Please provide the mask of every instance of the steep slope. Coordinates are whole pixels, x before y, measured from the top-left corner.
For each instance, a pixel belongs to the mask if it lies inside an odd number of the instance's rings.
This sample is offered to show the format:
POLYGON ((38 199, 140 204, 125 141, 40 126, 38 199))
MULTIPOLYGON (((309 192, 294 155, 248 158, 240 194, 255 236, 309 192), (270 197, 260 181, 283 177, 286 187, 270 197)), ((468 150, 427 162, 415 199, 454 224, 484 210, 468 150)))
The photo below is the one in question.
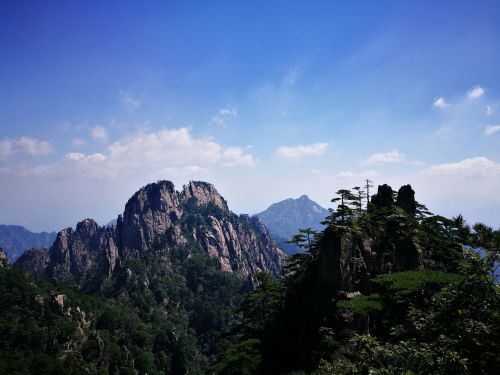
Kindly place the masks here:
MULTIPOLYGON (((161 249, 181 248, 188 252, 196 248, 201 249, 217 262, 222 270, 235 273, 240 276, 247 277, 263 271, 278 275, 283 264, 284 254, 257 218, 251 218, 246 215, 237 216, 229 210, 227 203, 213 185, 203 182, 191 182, 180 191, 176 191, 173 184, 168 181, 161 181, 143 187, 130 198, 125 207, 124 213, 118 217, 116 226, 101 227, 93 220, 87 219, 79 223, 75 230, 68 228, 58 233, 56 240, 50 249, 34 249, 28 252, 16 262, 16 266, 25 270, 34 276, 41 276, 69 284, 81 289, 99 288, 104 280, 112 277, 116 269, 127 269, 129 261, 161 249)), ((158 261, 163 261, 160 255, 158 261)))
MULTIPOLYGON (((31 296, 20 301, 6 293, 4 300, 9 314, 22 304, 22 320, 29 320, 35 329, 56 332, 69 326, 54 347, 52 335, 37 338, 36 354, 19 344, 15 337, 30 335, 25 327, 7 330, 3 342, 17 352, 17 357, 4 359, 8 366, 21 362, 30 368, 40 362, 39 353, 47 363, 65 367, 59 360, 70 359, 73 365, 90 373, 141 373, 204 374, 219 352, 219 340, 237 316, 235 311, 243 295, 254 282, 256 273, 263 271, 278 275, 285 256, 258 219, 243 215, 237 216, 228 209, 227 203, 212 185, 202 182, 191 182, 178 192, 170 181, 162 181, 144 186, 130 198, 114 226, 100 226, 91 219, 82 220, 75 229, 69 228, 58 233, 56 240, 50 249, 35 248, 26 252, 5 275, 10 280, 4 289, 24 289, 31 296), (45 301, 53 313, 49 321, 38 312, 45 307, 37 304, 37 300, 45 301), (14 268, 20 268, 37 279, 34 284, 25 275, 14 268), (80 311, 85 312, 85 328, 79 323, 80 311), (39 285, 46 285, 45 291, 34 294, 39 285)), ((2 358, 0 352, 0 372, 2 372, 2 358)))
POLYGON ((56 232, 44 232, 38 233, 32 232, 22 226, 16 225, 0 225, 0 246, 4 249, 10 262, 14 262, 26 250, 35 247, 50 247, 53 243, 56 237, 56 232))
POLYGON ((255 215, 268 227, 273 237, 289 255, 304 251, 295 245, 287 243, 300 229, 310 228, 316 231, 321 231, 325 227, 320 223, 329 215, 329 211, 310 199, 307 195, 303 195, 296 199, 290 198, 273 204, 264 211, 255 215))

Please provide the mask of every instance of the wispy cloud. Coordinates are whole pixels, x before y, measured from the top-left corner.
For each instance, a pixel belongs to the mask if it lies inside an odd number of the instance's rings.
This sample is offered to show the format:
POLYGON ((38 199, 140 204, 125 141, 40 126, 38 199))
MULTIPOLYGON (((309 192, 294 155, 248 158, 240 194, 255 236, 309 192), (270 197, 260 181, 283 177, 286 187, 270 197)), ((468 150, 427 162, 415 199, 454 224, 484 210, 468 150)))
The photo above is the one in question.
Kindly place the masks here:
POLYGON ((130 92, 126 91, 119 91, 120 101, 124 109, 129 112, 133 112, 140 107, 141 103, 141 101, 133 96, 130 92))
POLYGON ((370 170, 366 171, 357 172, 349 171, 344 171, 334 174, 334 177, 342 179, 355 179, 359 180, 360 179, 362 180, 368 178, 373 178, 379 176, 378 172, 374 170, 370 170))
POLYGON ((371 165, 375 164, 394 163, 401 163, 406 161, 405 155, 401 153, 397 150, 392 150, 392 151, 381 153, 377 153, 373 154, 366 159, 361 162, 361 165, 371 165))
POLYGON ((143 176, 146 180, 170 177, 162 173, 166 171, 176 171, 176 176, 208 171, 214 167, 233 167, 238 166, 253 167, 257 165, 257 160, 250 154, 240 147, 232 147, 224 148, 211 138, 195 138, 186 127, 176 129, 165 129, 155 132, 140 132, 125 138, 120 139, 110 144, 101 152, 86 154, 79 152, 66 153, 62 161, 51 165, 39 165, 21 170, 11 172, 21 175, 43 175, 72 176, 76 174, 81 178, 114 179, 126 178, 128 176, 143 176))
POLYGON ((444 177, 449 176, 459 177, 462 178, 478 176, 491 176, 500 174, 500 164, 493 161, 483 156, 465 159, 459 162, 439 164, 431 166, 418 173, 420 174, 444 177))
POLYGON ((472 100, 478 99, 479 98, 484 95, 485 91, 481 86, 477 85, 476 86, 469 90, 467 94, 468 98, 472 100))
POLYGON ((488 136, 490 136, 498 132, 500 132, 500 125, 490 125, 492 126, 487 126, 484 131, 484 134, 488 136))
POLYGON ((238 113, 236 107, 222 107, 212 119, 213 122, 219 125, 225 125, 226 119, 229 117, 236 117, 238 113))
POLYGON ((23 136, 17 139, 3 138, 5 139, 0 140, 0 159, 5 160, 9 159, 13 154, 25 154, 33 156, 46 156, 52 153, 53 149, 52 145, 49 142, 40 140, 33 137, 23 136))
POLYGON ((495 108, 493 106, 489 105, 486 106, 486 110, 485 112, 487 116, 490 116, 495 112, 495 108))
POLYGON ((288 160, 297 161, 302 159, 306 157, 315 157, 323 155, 326 151, 328 147, 328 143, 317 143, 309 145, 303 146, 303 145, 288 147, 290 146, 282 146, 277 149, 275 155, 279 158, 288 160))
POLYGON ((95 125, 91 130, 91 135, 93 139, 99 141, 103 142, 107 142, 108 138, 107 132, 106 128, 100 125, 95 125))
POLYGON ((433 104, 433 106, 440 109, 445 109, 443 108, 449 107, 449 105, 446 101, 444 97, 438 97, 440 98, 436 98, 433 104))

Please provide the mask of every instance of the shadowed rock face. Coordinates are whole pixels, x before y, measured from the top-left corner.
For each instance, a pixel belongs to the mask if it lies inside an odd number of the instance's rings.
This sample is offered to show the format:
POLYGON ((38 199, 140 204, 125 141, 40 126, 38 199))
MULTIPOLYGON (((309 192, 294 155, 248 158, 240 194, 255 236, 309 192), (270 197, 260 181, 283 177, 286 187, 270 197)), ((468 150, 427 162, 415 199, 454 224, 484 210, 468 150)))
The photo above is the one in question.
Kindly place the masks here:
POLYGON ((411 185, 404 185, 399 189, 397 197, 396 205, 400 207, 409 213, 415 215, 416 211, 415 191, 412 189, 411 185))
POLYGON ((395 272, 419 268, 422 263, 421 254, 410 237, 394 238, 387 237, 382 241, 375 241, 370 238, 362 236, 354 230, 348 227, 334 226, 326 229, 320 244, 320 250, 318 262, 317 283, 319 288, 335 292, 341 291, 348 292, 360 291, 364 293, 369 292, 369 280, 377 274, 395 272))
POLYGON ((55 243, 49 250, 41 249, 34 249, 28 252, 16 262, 16 266, 24 269, 35 276, 41 276, 67 282, 79 288, 83 288, 90 283, 112 276, 117 267, 125 267, 128 259, 142 253, 153 251, 159 246, 184 247, 189 251, 190 246, 198 246, 218 261, 222 270, 248 276, 263 271, 278 275, 284 262, 284 254, 272 239, 264 226, 255 218, 251 218, 246 215, 237 216, 229 211, 226 201, 219 194, 213 185, 203 182, 191 182, 180 191, 176 191, 170 181, 161 181, 143 187, 130 198, 125 207, 124 213, 118 217, 116 226, 100 227, 95 221, 88 219, 78 223, 75 230, 68 228, 58 233, 55 243))
POLYGON ((321 244, 321 250, 318 263, 317 283, 323 288, 327 288, 333 291, 345 291, 350 292, 364 289, 376 266, 376 255, 372 250, 372 244, 369 238, 362 238, 351 229, 346 227, 328 227, 325 232, 321 244))
POLYGON ((394 204, 393 191, 392 189, 389 185, 385 184, 383 185, 379 185, 378 188, 377 194, 373 195, 371 198, 371 204, 375 206, 380 208, 389 207, 393 205, 394 204))

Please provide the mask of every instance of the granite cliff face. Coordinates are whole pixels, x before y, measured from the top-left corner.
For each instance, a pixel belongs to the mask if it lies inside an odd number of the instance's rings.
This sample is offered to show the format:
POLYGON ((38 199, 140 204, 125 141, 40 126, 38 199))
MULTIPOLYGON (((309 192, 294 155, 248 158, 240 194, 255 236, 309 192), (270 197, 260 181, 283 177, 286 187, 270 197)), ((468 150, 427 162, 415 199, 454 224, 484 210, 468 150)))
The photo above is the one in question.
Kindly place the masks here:
MULTIPOLYGON (((415 240, 416 232, 404 221, 399 220, 394 213, 385 217, 384 222, 385 227, 379 228, 377 236, 368 236, 346 226, 337 225, 328 227, 324 232, 320 241, 316 281, 319 288, 335 291, 352 292, 369 292, 370 279, 378 274, 395 272, 419 268, 422 264, 422 252, 415 240)), ((415 215, 416 205, 415 194, 410 185, 405 185, 399 189, 396 202, 394 201, 392 188, 387 185, 381 185, 371 201, 371 210, 378 209, 389 209, 396 206, 411 215, 415 215)), ((382 211, 381 215, 388 215, 382 211)))
POLYGON ((53 246, 49 249, 33 249, 27 252, 16 262, 16 266, 21 268, 33 275, 46 277, 82 288, 98 284, 115 273, 116 269, 126 269, 129 260, 160 249, 178 247, 183 248, 189 251, 194 247, 201 249, 218 261, 222 270, 236 273, 242 276, 250 276, 262 270, 276 275, 280 272, 285 256, 257 218, 251 218, 246 215, 237 216, 228 209, 227 203, 213 185, 203 182, 191 182, 180 191, 176 191, 173 184, 168 181, 160 181, 144 187, 134 194, 127 203, 123 214, 118 217, 116 226, 100 227, 94 220, 87 219, 77 224, 76 229, 68 228, 59 232, 53 246))

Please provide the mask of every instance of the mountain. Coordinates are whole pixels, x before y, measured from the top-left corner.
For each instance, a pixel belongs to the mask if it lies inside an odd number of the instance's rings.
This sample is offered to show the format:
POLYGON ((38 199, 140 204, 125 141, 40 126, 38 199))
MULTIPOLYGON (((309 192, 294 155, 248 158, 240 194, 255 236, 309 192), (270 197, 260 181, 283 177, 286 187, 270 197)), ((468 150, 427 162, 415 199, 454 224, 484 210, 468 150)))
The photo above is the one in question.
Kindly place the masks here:
POLYGON ((10 262, 14 262, 26 250, 35 247, 50 247, 53 243, 56 237, 56 232, 47 232, 35 233, 30 231, 22 226, 16 225, 0 225, 0 245, 4 250, 10 262))
MULTIPOLYGON (((221 270, 234 273, 243 277, 251 277, 260 271, 268 272, 277 276, 283 264, 284 254, 258 218, 245 215, 238 216, 230 211, 225 200, 217 191, 213 185, 203 182, 191 182, 180 191, 176 191, 170 181, 161 181, 143 187, 130 198, 125 207, 123 215, 119 215, 115 226, 100 226, 91 219, 86 219, 77 224, 76 229, 68 228, 59 232, 53 245, 48 249, 33 249, 27 252, 17 260, 16 267, 23 269, 33 276, 56 280, 80 289, 99 288, 106 279, 111 279, 117 269, 123 271, 132 260, 161 249, 181 248, 188 252, 195 248, 199 248, 217 262, 221 270)), ((158 261, 165 261, 165 267, 169 266, 168 261, 159 256, 158 261)))
POLYGON ((34 248, 22 255, 11 268, 0 268, 0 373, 96 373, 205 374, 217 357, 226 332, 238 316, 236 310, 244 294, 252 288, 262 271, 278 276, 283 266, 285 255, 258 218, 231 213, 225 200, 212 185, 204 182, 191 182, 177 192, 170 181, 160 181, 141 188, 126 203, 123 214, 118 216, 115 226, 99 226, 92 218, 78 222, 75 229, 68 228, 59 232, 53 245, 49 249, 34 248))
POLYGON ((329 215, 329 211, 310 199, 307 195, 303 195, 296 199, 290 198, 273 204, 264 211, 255 215, 268 227, 273 237, 285 251, 288 255, 304 251, 294 244, 286 243, 301 229, 311 228, 316 231, 321 231, 325 227, 320 223, 329 215))

